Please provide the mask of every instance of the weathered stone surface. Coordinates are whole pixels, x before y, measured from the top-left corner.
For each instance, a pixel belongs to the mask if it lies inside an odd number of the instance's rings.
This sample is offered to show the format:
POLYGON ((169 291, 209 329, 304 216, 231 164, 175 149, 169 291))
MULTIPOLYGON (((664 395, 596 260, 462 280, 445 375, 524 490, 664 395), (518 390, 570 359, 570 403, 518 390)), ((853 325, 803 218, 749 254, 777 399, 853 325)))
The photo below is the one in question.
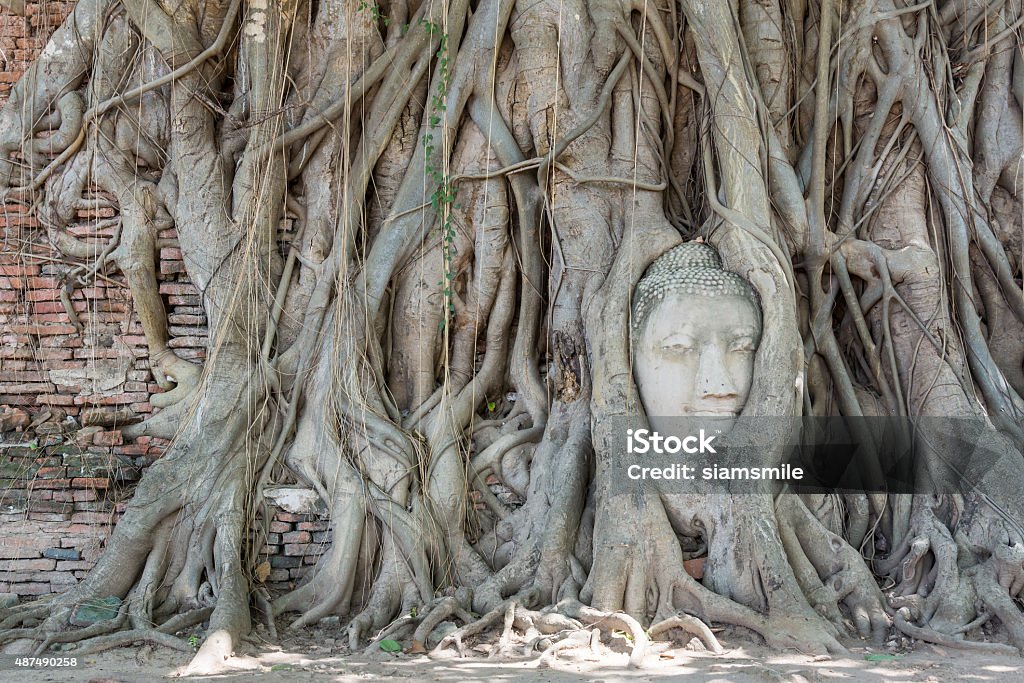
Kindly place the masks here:
POLYGON ((80 417, 83 426, 98 426, 107 428, 132 424, 141 420, 141 416, 139 416, 132 411, 127 409, 120 409, 114 410, 99 408, 89 408, 83 410, 80 417))
POLYGON ((71 624, 77 626, 88 626, 95 623, 112 619, 116 617, 122 600, 114 595, 109 597, 87 602, 76 607, 70 620, 71 624))
POLYGON ((272 556, 269 560, 271 567, 278 569, 294 568, 301 566, 302 562, 301 557, 288 557, 280 555, 272 556))
POLYGON ((131 459, 125 456, 110 454, 81 453, 72 455, 64 455, 64 462, 67 467, 67 476, 73 478, 102 478, 131 479, 138 476, 138 469, 131 459))
POLYGON ((21 431, 28 427, 31 421, 29 414, 24 409, 4 407, 0 409, 0 432, 4 432, 21 431))
POLYGON ((326 515, 327 509, 313 490, 300 487, 271 487, 266 490, 264 495, 277 506, 290 513, 299 514, 326 515))
POLYGON ((79 387, 89 391, 93 394, 106 394, 114 391, 126 381, 126 373, 131 368, 132 360, 131 355, 127 355, 122 358, 107 360, 95 360, 86 367, 49 370, 49 380, 58 386, 79 387))
POLYGON ((75 549, 67 548, 49 548, 43 551, 43 557, 59 560, 81 560, 81 552, 75 549))

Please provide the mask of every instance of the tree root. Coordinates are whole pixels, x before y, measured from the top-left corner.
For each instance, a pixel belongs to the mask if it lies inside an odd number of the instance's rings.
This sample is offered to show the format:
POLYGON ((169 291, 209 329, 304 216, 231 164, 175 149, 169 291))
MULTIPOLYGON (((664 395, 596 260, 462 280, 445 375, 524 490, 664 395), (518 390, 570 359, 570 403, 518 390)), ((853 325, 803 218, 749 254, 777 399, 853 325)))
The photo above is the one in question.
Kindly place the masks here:
POLYGON ((941 633, 931 629, 917 626, 909 623, 910 612, 909 608, 899 608, 894 619, 894 624, 899 631, 912 638, 941 646, 985 653, 1017 656, 1021 653, 1016 647, 1000 643, 971 641, 941 633))
MULTIPOLYGON (((541 665, 560 651, 589 645, 593 648, 601 633, 625 633, 632 646, 628 664, 634 668, 642 667, 655 637, 677 628, 700 639, 707 649, 714 654, 721 654, 724 650, 708 626, 694 616, 679 614, 666 618, 646 630, 636 619, 625 613, 598 610, 585 605, 576 600, 564 600, 541 611, 530 610, 520 606, 524 596, 520 595, 446 635, 430 652, 431 657, 444 656, 445 649, 454 646, 459 657, 466 657, 466 640, 503 623, 499 641, 490 653, 489 658, 512 655, 516 643, 525 643, 527 652, 539 648, 543 651, 541 665), (518 636, 514 629, 524 632, 524 636, 518 636)), ((425 626, 420 627, 429 633, 425 626)))
POLYGON ((651 626, 648 630, 649 635, 653 640, 659 635, 674 628, 678 628, 693 636, 699 638, 707 649, 715 654, 722 654, 724 649, 708 626, 698 618, 683 614, 667 618, 651 626))
POLYGON ((139 642, 145 642, 162 646, 182 652, 193 652, 192 647, 186 642, 172 635, 153 629, 135 629, 98 637, 83 642, 71 652, 77 656, 93 654, 107 650, 128 645, 139 642))

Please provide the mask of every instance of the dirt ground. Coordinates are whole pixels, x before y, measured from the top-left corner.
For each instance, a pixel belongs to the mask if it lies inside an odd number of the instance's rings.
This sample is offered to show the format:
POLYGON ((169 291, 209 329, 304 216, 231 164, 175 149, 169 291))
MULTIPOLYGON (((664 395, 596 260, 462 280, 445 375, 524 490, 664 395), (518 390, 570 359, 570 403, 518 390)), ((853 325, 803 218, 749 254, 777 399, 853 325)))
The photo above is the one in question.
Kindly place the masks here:
MULTIPOLYGON (((449 683, 535 681, 539 683, 626 683, 683 679, 701 683, 799 683, 830 682, 857 683, 869 681, 932 683, 948 681, 1024 681, 1024 659, 947 649, 921 643, 904 652, 892 653, 848 641, 849 654, 841 657, 813 657, 794 652, 773 651, 741 632, 719 633, 725 652, 715 655, 670 643, 657 643, 642 669, 629 669, 625 647, 607 649, 599 656, 587 650, 566 651, 555 658, 533 656, 495 661, 476 651, 473 656, 432 659, 426 656, 401 654, 347 655, 339 643, 320 630, 282 638, 280 645, 254 641, 243 646, 245 653, 232 662, 238 669, 215 677, 186 678, 191 681, 282 683, 294 681, 329 681, 339 683, 355 683, 365 681, 435 681, 449 683)), ((188 654, 166 650, 135 647, 86 656, 76 669, 14 670, 5 662, 5 670, 0 670, 0 681, 51 682, 132 683, 165 680, 190 659, 188 654)))

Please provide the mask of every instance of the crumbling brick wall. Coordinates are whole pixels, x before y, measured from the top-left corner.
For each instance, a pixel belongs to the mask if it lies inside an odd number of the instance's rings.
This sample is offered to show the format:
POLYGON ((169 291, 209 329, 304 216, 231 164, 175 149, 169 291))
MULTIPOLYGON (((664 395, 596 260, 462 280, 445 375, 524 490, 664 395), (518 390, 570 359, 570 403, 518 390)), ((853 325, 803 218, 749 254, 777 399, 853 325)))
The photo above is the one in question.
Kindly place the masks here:
MULTIPOLYGON (((123 277, 113 269, 82 285, 67 278, 71 268, 51 245, 45 232, 19 203, 0 205, 0 530, 0 592, 26 596, 63 591, 81 579, 98 557, 144 468, 163 453, 165 441, 144 437, 126 444, 119 427, 151 415, 150 394, 159 391, 151 376, 145 338, 123 277)), ((173 229, 163 231, 159 265, 160 290, 168 315, 171 348, 184 358, 201 361, 205 356, 208 329, 198 293, 189 281, 173 229)), ((53 32, 73 8, 75 2, 27 2, 24 17, 0 8, 0 106, 53 32)), ((277 510, 263 549, 269 571, 266 580, 273 589, 284 589, 300 580, 324 549, 328 524, 316 514, 277 510)), ((82 211, 68 232, 76 237, 110 239, 114 233, 115 208, 99 207, 82 211)))

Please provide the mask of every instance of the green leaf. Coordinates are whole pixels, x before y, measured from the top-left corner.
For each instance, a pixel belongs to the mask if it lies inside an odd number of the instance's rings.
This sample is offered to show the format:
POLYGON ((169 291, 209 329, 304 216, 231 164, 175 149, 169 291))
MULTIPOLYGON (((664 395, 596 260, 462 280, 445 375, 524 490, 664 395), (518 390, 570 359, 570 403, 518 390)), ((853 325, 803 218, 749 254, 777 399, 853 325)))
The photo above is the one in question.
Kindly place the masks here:
POLYGON ((898 655, 879 653, 864 654, 864 658, 866 661, 877 662, 887 662, 899 659, 898 655))
POLYGON ((380 649, 386 652, 396 653, 402 651, 402 646, 397 641, 390 639, 384 639, 379 642, 380 649))
POLYGON ((491 401, 487 403, 487 408, 489 412, 494 412, 496 408, 496 403, 492 401, 491 401))

